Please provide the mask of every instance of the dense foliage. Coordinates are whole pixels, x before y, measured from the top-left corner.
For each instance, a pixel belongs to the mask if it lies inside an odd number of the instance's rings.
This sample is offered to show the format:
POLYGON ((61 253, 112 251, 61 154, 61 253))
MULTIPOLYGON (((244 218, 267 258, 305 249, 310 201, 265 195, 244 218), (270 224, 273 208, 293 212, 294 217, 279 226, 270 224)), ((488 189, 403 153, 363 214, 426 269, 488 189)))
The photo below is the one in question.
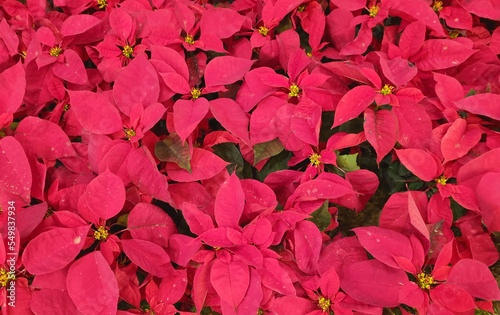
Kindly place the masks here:
POLYGON ((236 0, 232 1, 146 0, 0 0, 0 233, 0 303, 3 314, 290 314, 484 314, 498 311, 498 249, 495 244, 500 237, 500 62, 500 3, 495 0, 368 0, 236 0))

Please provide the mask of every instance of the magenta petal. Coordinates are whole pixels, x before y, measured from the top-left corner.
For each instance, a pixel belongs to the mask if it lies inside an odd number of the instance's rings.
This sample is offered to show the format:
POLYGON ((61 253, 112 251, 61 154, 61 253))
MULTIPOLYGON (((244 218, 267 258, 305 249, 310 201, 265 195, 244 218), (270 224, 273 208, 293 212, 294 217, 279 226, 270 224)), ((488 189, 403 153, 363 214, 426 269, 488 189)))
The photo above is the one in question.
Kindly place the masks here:
POLYGON ((201 97, 195 100, 184 100, 180 99, 176 101, 173 107, 173 113, 175 129, 182 141, 185 141, 186 139, 195 129, 208 112, 209 108, 209 103, 206 98, 201 97))
POLYGON ((148 241, 136 239, 122 239, 121 243, 123 247, 123 251, 132 262, 147 272, 159 277, 164 277, 168 275, 173 268, 170 262, 170 258, 163 248, 156 244, 148 241))
POLYGON ((335 112, 334 123, 332 127, 338 126, 345 122, 357 117, 374 101, 376 94, 373 88, 368 86, 358 86, 347 92, 344 96, 340 101, 335 112))
POLYGON ((249 123, 249 119, 247 115, 243 110, 239 104, 231 99, 227 98, 219 98, 209 102, 211 112, 214 116, 221 124, 225 129, 241 139, 246 143, 250 143, 248 128, 249 123))
POLYGON ((472 296, 485 300, 500 300, 500 290, 496 281, 487 265, 479 261, 468 259, 462 259, 454 265, 447 279, 447 283, 453 284, 464 289, 472 296))
POLYGON ((116 307, 119 297, 119 290, 116 278, 110 267, 100 252, 96 251, 88 254, 78 260, 69 268, 67 281, 68 293, 75 304, 80 311, 85 314, 100 314, 107 315, 116 314, 116 307))
MULTIPOLYGON (((31 198, 32 180, 32 172, 25 152, 17 140, 14 137, 8 136, 0 139, 0 188, 10 193, 18 195, 27 202, 30 202, 31 198)), ((2 206, 7 210, 7 205, 5 204, 2 206)))
POLYGON ((249 268, 246 264, 239 260, 234 259, 228 263, 216 258, 212 266, 210 274, 210 280, 214 288, 222 300, 223 300, 234 308, 236 308, 242 301, 246 293, 250 283, 250 277, 249 268))
POLYGON ((139 239, 149 241, 165 248, 168 247, 169 236, 177 232, 176 225, 169 215, 160 208, 152 204, 141 202, 136 205, 129 214, 127 224, 131 234, 134 239, 139 239))
POLYGON ((95 16, 87 14, 83 14, 79 15, 70 15, 63 23, 61 27, 61 34, 64 36, 70 36, 84 33, 85 32, 95 26, 102 22, 101 20, 95 16))
POLYGON ((227 181, 223 183, 218 192, 215 201, 215 207, 214 212, 216 221, 219 227, 228 227, 237 228, 239 225, 239 220, 243 211, 245 203, 245 198, 240 181, 235 172, 234 171, 227 181))
POLYGON ((205 82, 207 87, 215 86, 220 85, 226 85, 231 84, 237 81, 242 79, 245 74, 249 71, 255 60, 251 60, 230 56, 222 56, 213 59, 212 61, 207 64, 205 72, 205 82))
POLYGON ((299 269, 309 274, 312 274, 317 271, 319 258, 321 247, 321 236, 320 232, 315 224, 309 221, 303 221, 298 224, 294 231, 295 247, 295 257, 299 269))
POLYGON ((25 70, 20 61, 17 64, 3 71, 0 75, 0 82, 3 82, 0 85, 0 95, 3 95, 0 99, 0 113, 15 113, 22 104, 25 92, 26 86, 25 70))

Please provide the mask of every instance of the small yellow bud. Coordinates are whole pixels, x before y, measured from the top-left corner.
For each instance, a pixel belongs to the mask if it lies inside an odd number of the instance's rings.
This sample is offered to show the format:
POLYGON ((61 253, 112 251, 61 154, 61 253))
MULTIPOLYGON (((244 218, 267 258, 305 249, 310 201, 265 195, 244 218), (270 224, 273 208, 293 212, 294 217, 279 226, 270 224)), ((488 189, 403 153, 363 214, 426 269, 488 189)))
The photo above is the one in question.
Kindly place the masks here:
POLYGON ((299 87, 295 84, 294 84, 290 86, 289 91, 290 91, 289 94, 290 97, 296 97, 298 96, 300 91, 299 87))
POLYGON ((131 46, 127 45, 123 48, 122 52, 123 54, 126 58, 130 58, 133 53, 133 48, 131 46))
POLYGON ((457 31, 450 31, 449 34, 450 39, 452 39, 456 38, 461 34, 457 31))
POLYGON ((201 90, 196 88, 193 88, 191 91, 192 100, 194 100, 198 99, 201 95, 201 90))
POLYGON ((51 49, 49 54, 54 57, 58 57, 60 54, 62 50, 60 50, 62 49, 58 47, 55 47, 51 48, 51 49))
POLYGON ((309 158, 312 165, 316 167, 322 162, 318 160, 322 157, 320 156, 322 155, 314 154, 309 157, 309 158))
POLYGON ((130 129, 126 128, 124 128, 124 132, 126 136, 127 139, 129 139, 134 136, 136 136, 136 132, 131 128, 130 129))
POLYGON ((432 7, 435 12, 438 12, 442 10, 443 8, 443 2, 441 1, 435 1, 432 7))
POLYGON ((298 12, 303 12, 305 10, 306 6, 306 4, 302 4, 304 5, 300 5, 297 9, 298 12))
POLYGON ((381 94, 384 95, 388 95, 392 93, 392 90, 395 88, 392 86, 390 86, 386 84, 380 91, 381 94))
POLYGON ((104 226, 100 226, 94 233, 94 238, 97 240, 102 241, 106 241, 109 235, 109 233, 106 227, 104 226))
POLYGON ((11 280, 15 280, 15 277, 13 273, 9 273, 8 271, 3 268, 1 268, 0 271, 0 287, 6 287, 10 279, 11 280))
POLYGON ((260 26, 258 30, 261 35, 263 36, 267 36, 269 31, 269 29, 263 26, 260 26))
POLYGON ((432 276, 427 274, 423 272, 417 274, 417 282, 420 288, 427 290, 429 290, 431 286, 432 285, 436 283, 432 276))
POLYGON ((331 304, 331 302, 330 300, 323 297, 319 297, 318 302, 318 306, 323 312, 327 312, 331 304))
POLYGON ((441 184, 442 185, 446 185, 446 183, 448 179, 443 175, 442 175, 434 180, 436 181, 436 182, 441 184))
POLYGON ((98 5, 100 9, 104 9, 103 8, 107 7, 108 3, 107 4, 107 0, 98 0, 97 3, 98 1, 98 5))
POLYGON ((194 44, 195 41, 192 35, 187 35, 185 38, 185 42, 191 45, 194 44))
POLYGON ((370 8, 369 9, 369 13, 371 17, 376 17, 380 9, 381 8, 377 5, 375 5, 370 8))

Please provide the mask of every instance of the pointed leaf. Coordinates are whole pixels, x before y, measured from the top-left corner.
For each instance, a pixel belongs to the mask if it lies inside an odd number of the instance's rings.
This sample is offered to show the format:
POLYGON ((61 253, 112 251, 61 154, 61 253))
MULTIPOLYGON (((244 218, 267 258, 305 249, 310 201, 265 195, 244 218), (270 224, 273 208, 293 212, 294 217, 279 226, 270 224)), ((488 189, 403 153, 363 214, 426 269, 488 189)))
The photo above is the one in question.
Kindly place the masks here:
POLYGON ((383 109, 376 112, 369 108, 364 111, 364 125, 363 125, 366 137, 368 141, 374 148, 377 154, 377 163, 379 163, 393 148, 396 143, 398 134, 398 126, 397 121, 394 115, 391 111, 383 109))
POLYGON ((490 172, 484 175, 477 186, 476 191, 477 197, 481 211, 483 221, 486 226, 490 232, 495 231, 500 231, 500 201, 498 200, 496 192, 500 189, 500 180, 499 173, 490 172))
POLYGON ((56 271, 63 268, 75 259, 85 244, 86 235, 91 225, 89 225, 70 228, 63 228, 57 227, 42 233, 37 236, 29 242, 24 251, 22 258, 23 264, 30 273, 35 275, 44 274, 56 271))
POLYGON ((425 181, 431 181, 440 175, 442 171, 441 167, 436 160, 432 153, 430 153, 421 149, 402 149, 400 150, 395 150, 398 157, 403 165, 414 174, 421 179, 425 181))
POLYGON ((256 144, 254 147, 254 166, 263 160, 277 155, 285 149, 277 137, 276 139, 269 141, 261 143, 256 144))
POLYGON ((97 25, 102 21, 95 16, 87 14, 80 14, 78 15, 71 15, 66 19, 64 21, 61 27, 61 35, 66 36, 70 36, 74 35, 81 34, 92 28, 97 25))
POLYGON ((58 62, 53 65, 53 73, 60 78, 69 82, 83 85, 88 83, 88 79, 87 72, 84 65, 82 60, 76 52, 71 49, 66 49, 64 52, 64 62, 58 62))
POLYGON ((463 119, 458 119, 454 121, 441 140, 441 150, 445 159, 443 163, 457 159, 467 154, 472 148, 478 144, 481 139, 482 131, 478 128, 473 128, 476 126, 468 126, 467 122, 463 119))
POLYGON ((102 254, 98 251, 87 254, 78 260, 69 268, 67 282, 68 292, 71 298, 79 310, 85 314, 99 314, 108 315, 116 314, 116 309, 119 297, 119 290, 116 278, 102 254))
POLYGON ((168 247, 168 242, 169 236, 177 232, 176 225, 170 216, 160 208, 150 203, 141 202, 134 207, 128 216, 127 227, 134 239, 139 239, 149 241, 165 248, 168 247))
POLYGON ((177 163, 176 164, 180 167, 187 170, 187 171, 191 172, 191 167, 190 163, 191 157, 188 144, 183 145, 182 141, 178 135, 173 133, 161 141, 158 141, 155 145, 155 155, 160 161, 177 163))
POLYGON ((229 304, 235 309, 242 301, 249 286, 250 277, 248 265, 239 260, 233 260, 228 263, 224 262, 220 259, 216 259, 213 264, 210 274, 210 280, 215 290, 222 300, 229 304))
POLYGON ((497 282, 486 264, 479 261, 466 258, 459 261, 454 265, 447 279, 447 283, 449 283, 462 288, 468 292, 471 296, 486 300, 500 300, 500 290, 497 282))
POLYGON ((186 269, 179 269, 174 271, 166 277, 162 279, 161 283, 159 287, 158 295, 158 299, 160 303, 173 304, 181 299, 185 293, 187 285, 187 274, 186 269))
POLYGON ((299 269, 306 273, 311 274, 315 273, 317 270, 322 241, 320 232, 315 224, 309 221, 303 221, 298 223, 294 231, 295 249, 295 258, 299 269))
POLYGON ((345 122, 357 117, 374 101, 376 94, 373 88, 366 86, 359 86, 354 88, 345 94, 339 102, 336 109, 333 127, 338 126, 345 122))
POLYGON ((430 291, 430 295, 432 299, 438 301, 442 305, 451 310, 455 312, 465 312, 476 308, 474 300, 469 293, 461 288, 451 284, 445 283, 438 286, 430 291))
POLYGON ((459 43, 460 42, 447 39, 428 39, 423 45, 416 61, 416 64, 419 69, 424 71, 428 71, 451 68, 460 65, 477 51, 459 43))
POLYGON ((94 223, 99 222, 98 218, 105 220, 107 220, 113 217, 121 211, 125 203, 125 188, 121 178, 107 170, 104 173, 100 174, 88 184, 84 194, 81 198, 85 198, 86 204, 94 215, 95 216, 94 223))
POLYGON ((207 87, 215 86, 220 85, 226 85, 231 84, 237 81, 242 79, 245 74, 249 71, 255 60, 251 60, 230 56, 223 56, 215 58, 207 64, 205 72, 205 82, 207 87))
POLYGON ((8 136, 0 139, 0 189, 4 190, 7 192, 18 195, 29 203, 31 199, 32 179, 32 172, 25 152, 17 140, 14 137, 8 136))
MULTIPOLYGON (((17 64, 3 71, 0 75, 0 82, 3 82, 0 85, 0 95, 3 95, 0 99, 0 113, 15 113, 22 104, 26 88, 25 70, 20 61, 17 64)), ((17 44, 16 47, 17 50, 17 44)))
POLYGON ((221 186, 218 192, 215 200, 214 213, 215 219, 219 227, 228 227, 237 228, 239 225, 239 220, 243 211, 245 203, 245 198, 240 181, 234 172, 221 186))
POLYGON ((123 247, 123 251, 132 262, 151 274, 162 278, 168 275, 172 267, 169 256, 163 248, 156 244, 148 241, 137 239, 122 239, 121 243, 123 247))
POLYGON ((239 104, 232 100, 228 98, 219 98, 209 102, 211 112, 217 120, 228 131, 233 134, 247 143, 250 143, 248 127, 249 125, 249 119, 247 115, 243 110, 239 104))
POLYGON ((176 101, 173 107, 173 117, 175 128, 175 130, 180 137, 183 143, 189 135, 195 130, 198 125, 208 112, 209 108, 209 103, 206 98, 200 97, 194 101, 192 100, 184 100, 180 99, 176 101))
POLYGON ((121 117, 118 111, 105 97, 100 94, 87 91, 68 91, 70 98, 72 111, 75 111, 75 116, 83 127, 89 131, 98 134, 110 134, 118 131, 123 128, 121 117))
POLYGON ((478 94, 466 97, 461 101, 457 103, 457 108, 468 111, 474 114, 487 116, 496 120, 500 120, 500 109, 496 106, 483 106, 488 103, 495 104, 500 101, 500 95, 488 93, 478 94))
POLYGON ((188 182, 202 180, 210 178, 220 173, 225 167, 229 164, 216 155, 206 150, 198 148, 193 148, 193 151, 191 161, 192 172, 191 173, 186 170, 167 164, 166 168, 168 176, 174 181, 183 182, 188 182))

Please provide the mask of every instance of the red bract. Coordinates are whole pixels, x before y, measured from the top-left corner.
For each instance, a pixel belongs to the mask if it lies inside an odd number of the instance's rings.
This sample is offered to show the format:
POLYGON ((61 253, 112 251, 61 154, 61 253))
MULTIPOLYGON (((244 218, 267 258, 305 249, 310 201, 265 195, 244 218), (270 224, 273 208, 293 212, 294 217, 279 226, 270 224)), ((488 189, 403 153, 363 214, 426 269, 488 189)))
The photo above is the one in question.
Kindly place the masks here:
POLYGON ((226 1, 202 0, 82 0, 26 1, 2 0, 0 7, 0 306, 4 314, 213 314, 230 315, 299 314, 471 314, 480 310, 499 313, 498 260, 500 165, 500 61, 500 9, 495 1, 297 0, 226 1))

